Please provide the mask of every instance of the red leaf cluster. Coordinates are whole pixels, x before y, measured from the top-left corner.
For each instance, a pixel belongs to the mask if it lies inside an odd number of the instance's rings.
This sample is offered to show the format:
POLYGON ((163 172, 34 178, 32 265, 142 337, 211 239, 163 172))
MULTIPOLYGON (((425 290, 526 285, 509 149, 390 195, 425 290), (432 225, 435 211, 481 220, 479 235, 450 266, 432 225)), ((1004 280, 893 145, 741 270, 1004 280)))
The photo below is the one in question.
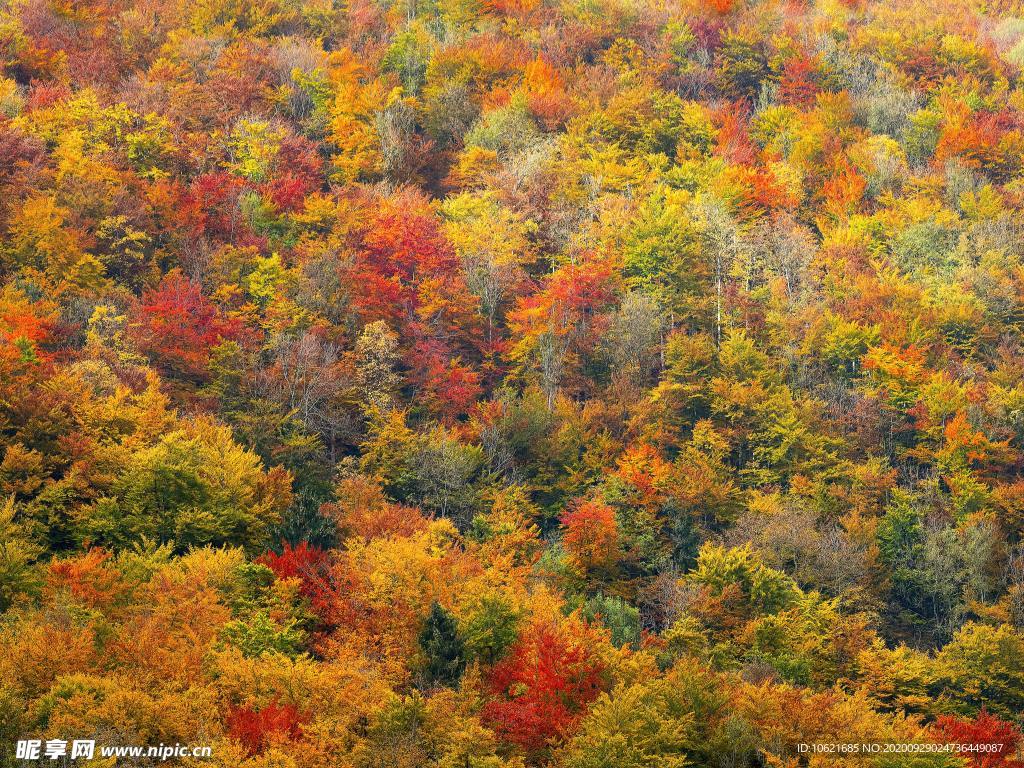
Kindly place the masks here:
POLYGON ((281 553, 267 552, 256 561, 267 566, 281 579, 296 578, 300 580, 300 593, 308 599, 319 615, 323 616, 327 614, 333 592, 330 579, 331 569, 330 556, 327 551, 303 541, 296 548, 286 543, 281 553))
POLYGON ((245 707, 230 708, 227 720, 229 734, 243 745, 251 756, 262 753, 273 741, 293 741, 302 738, 301 723, 302 719, 297 708, 290 704, 284 705, 274 702, 258 710, 245 707))
POLYGON ((965 751, 961 754, 967 759, 972 768, 1024 768, 1024 761, 1020 756, 1021 743, 1024 736, 1014 724, 994 717, 984 710, 974 719, 963 719, 951 716, 940 716, 933 727, 932 737, 935 742, 946 744, 957 744, 967 747, 978 748, 980 751, 965 751), (995 745, 993 751, 982 751, 995 745))
POLYGON ((571 642, 550 625, 538 624, 524 634, 506 657, 492 669, 488 678, 489 689, 494 698, 485 706, 483 713, 501 739, 531 754, 543 751, 551 740, 567 734, 601 691, 604 665, 583 646, 571 642))
POLYGON ((202 294, 199 285, 178 273, 172 273, 163 279, 157 288, 146 291, 133 308, 129 327, 130 333, 140 351, 147 355, 155 364, 166 371, 180 375, 203 378, 206 374, 212 348, 226 340, 239 340, 243 334, 243 326, 239 319, 224 317, 218 308, 202 294))

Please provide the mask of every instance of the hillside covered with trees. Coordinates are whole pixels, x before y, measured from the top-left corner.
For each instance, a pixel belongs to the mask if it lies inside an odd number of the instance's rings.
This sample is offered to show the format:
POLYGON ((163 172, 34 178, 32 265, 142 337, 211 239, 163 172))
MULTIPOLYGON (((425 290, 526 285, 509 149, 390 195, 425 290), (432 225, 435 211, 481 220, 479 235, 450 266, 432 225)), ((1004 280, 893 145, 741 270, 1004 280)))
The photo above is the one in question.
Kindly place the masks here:
POLYGON ((212 744, 214 758, 183 763, 229 768, 734 768, 850 765, 967 768, 1019 767, 1024 685, 1024 5, 1003 0, 4 0, 0 13, 0 765, 14 766, 16 739, 94 739, 103 744, 212 744), (920 744, 899 754, 801 754, 799 744, 920 744), (933 749, 936 745, 999 744, 997 753, 933 749))

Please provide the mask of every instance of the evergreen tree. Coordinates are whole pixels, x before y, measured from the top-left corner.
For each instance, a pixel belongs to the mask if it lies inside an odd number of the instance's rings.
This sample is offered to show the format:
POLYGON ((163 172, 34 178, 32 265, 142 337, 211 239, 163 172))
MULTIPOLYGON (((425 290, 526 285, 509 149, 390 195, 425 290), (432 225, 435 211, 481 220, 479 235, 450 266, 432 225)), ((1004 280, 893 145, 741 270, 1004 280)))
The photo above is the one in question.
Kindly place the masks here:
POLYGON ((451 686, 457 683, 461 677, 465 667, 464 641, 459 634, 455 618, 438 603, 434 602, 419 637, 419 645, 427 659, 423 672, 427 685, 438 685, 451 686))

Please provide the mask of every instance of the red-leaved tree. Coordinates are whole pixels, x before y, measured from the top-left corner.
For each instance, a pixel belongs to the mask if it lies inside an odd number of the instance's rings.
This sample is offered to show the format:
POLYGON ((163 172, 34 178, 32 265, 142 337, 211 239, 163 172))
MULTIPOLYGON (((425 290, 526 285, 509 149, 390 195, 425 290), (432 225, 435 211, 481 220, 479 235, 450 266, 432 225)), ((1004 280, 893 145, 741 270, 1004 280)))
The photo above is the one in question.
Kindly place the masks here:
POLYGON ((537 755, 545 750, 551 740, 568 734, 588 706, 601 693, 604 665, 585 647, 564 637, 555 627, 545 624, 536 624, 523 634, 508 655, 492 669, 488 677, 488 684, 492 697, 483 710, 484 716, 501 739, 520 748, 529 755, 537 755))
POLYGON ((939 717, 933 727, 932 738, 935 742, 945 744, 958 744, 978 751, 964 751, 962 754, 973 768, 1024 768, 1024 761, 1019 758, 1019 750, 1023 736, 1019 729, 1013 723, 1001 720, 983 710, 974 720, 945 715, 939 717))
POLYGON ((282 705, 275 701, 258 710, 246 707, 232 707, 228 714, 227 725, 230 736, 241 743, 251 756, 261 753, 274 741, 293 741, 302 738, 301 717, 297 708, 291 704, 282 705))
POLYGON ((129 332, 138 349, 165 372, 189 378, 203 379, 206 374, 212 348, 226 340, 238 340, 243 336, 244 328, 240 320, 224 316, 217 307, 202 294, 199 285, 178 273, 171 273, 164 278, 156 288, 146 291, 132 309, 129 326, 129 332))
POLYGON ((257 562, 268 566, 279 579, 296 578, 300 580, 300 593, 307 598, 318 615, 324 618, 329 614, 333 591, 331 587, 331 560, 327 551, 303 541, 294 547, 286 543, 281 553, 268 552, 258 558, 257 562))
POLYGON ((572 506, 562 517, 561 521, 564 528, 563 545, 569 557, 577 567, 583 570, 606 569, 614 566, 619 556, 620 536, 614 512, 605 502, 595 500, 580 502, 572 506))

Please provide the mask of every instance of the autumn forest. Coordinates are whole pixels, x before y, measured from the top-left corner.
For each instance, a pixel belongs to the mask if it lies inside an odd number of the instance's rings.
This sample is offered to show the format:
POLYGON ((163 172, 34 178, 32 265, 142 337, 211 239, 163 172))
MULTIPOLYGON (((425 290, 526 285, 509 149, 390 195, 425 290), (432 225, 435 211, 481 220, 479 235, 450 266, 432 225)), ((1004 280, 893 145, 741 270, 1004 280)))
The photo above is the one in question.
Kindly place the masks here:
MULTIPOLYGON (((1024 718, 1024 6, 1017 0, 0 0, 0 767, 30 765, 14 753, 19 739, 93 739, 98 744, 207 744, 213 757, 167 761, 196 768, 738 768, 860 765, 875 768, 1019 768, 1024 718), (900 751, 829 752, 810 745, 903 745, 900 751)), ((157 766, 157 759, 38 760, 38 765, 157 766)))

